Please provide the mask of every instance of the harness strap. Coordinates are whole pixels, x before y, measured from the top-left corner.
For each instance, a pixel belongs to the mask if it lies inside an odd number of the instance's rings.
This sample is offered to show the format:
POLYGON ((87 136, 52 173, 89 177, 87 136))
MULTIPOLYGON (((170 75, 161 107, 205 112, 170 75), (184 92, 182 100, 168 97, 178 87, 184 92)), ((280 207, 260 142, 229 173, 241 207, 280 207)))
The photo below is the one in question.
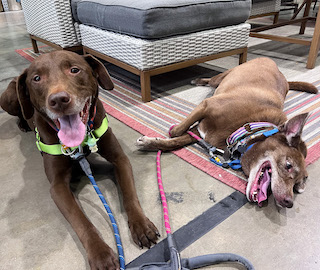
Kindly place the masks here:
MULTIPOLYGON (((42 142, 41 141, 40 135, 38 130, 36 126, 35 130, 36 134, 36 144, 39 151, 42 152, 53 155, 63 155, 64 153, 63 149, 66 149, 64 148, 66 147, 61 144, 54 144, 52 145, 46 144, 42 142)), ((98 140, 108 129, 108 121, 107 114, 105 118, 104 118, 100 127, 96 129, 91 131, 92 135, 94 135, 95 139, 98 140)), ((88 141, 88 135, 81 144, 82 147, 86 146, 88 141)), ((67 148, 72 151, 71 152, 77 149, 78 149, 79 146, 75 147, 73 147, 67 148)))
POLYGON ((108 129, 108 120, 107 115, 106 115, 102 122, 101 126, 98 128, 94 130, 93 131, 94 136, 97 138, 103 137, 102 136, 108 129))

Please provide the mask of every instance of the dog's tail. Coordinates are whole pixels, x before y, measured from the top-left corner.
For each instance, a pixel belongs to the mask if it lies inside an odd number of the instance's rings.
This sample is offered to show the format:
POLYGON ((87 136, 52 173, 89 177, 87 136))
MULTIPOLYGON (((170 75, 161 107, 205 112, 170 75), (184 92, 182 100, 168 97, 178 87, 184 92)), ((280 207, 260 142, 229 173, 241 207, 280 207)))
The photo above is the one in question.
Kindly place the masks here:
POLYGON ((318 93, 318 90, 314 85, 310 83, 297 81, 298 82, 288 82, 289 84, 289 89, 291 90, 295 90, 309 93, 316 94, 318 93))

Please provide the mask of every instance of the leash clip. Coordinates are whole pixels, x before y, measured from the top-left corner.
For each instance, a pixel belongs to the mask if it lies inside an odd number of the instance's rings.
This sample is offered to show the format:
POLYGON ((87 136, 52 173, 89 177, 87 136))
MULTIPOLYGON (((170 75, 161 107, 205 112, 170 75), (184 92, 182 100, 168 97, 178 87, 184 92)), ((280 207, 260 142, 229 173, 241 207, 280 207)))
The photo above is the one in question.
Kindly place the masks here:
POLYGON ((70 156, 74 154, 75 153, 77 149, 71 150, 69 150, 71 149, 63 144, 61 144, 61 150, 62 154, 66 156, 70 156))
POLYGON ((85 155, 83 151, 83 147, 80 145, 76 148, 72 150, 68 147, 62 144, 61 151, 65 156, 68 156, 74 160, 78 160, 82 159, 85 155))

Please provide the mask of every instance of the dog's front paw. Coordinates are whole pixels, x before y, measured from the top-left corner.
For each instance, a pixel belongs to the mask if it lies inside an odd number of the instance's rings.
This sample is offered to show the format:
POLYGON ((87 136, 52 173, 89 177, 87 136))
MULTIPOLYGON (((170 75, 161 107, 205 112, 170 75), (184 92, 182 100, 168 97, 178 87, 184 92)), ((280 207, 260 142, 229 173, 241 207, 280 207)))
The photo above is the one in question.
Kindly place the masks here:
POLYGON ((181 126, 177 125, 172 125, 169 130, 169 136, 172 138, 181 136, 185 131, 183 130, 181 130, 181 126))
POLYGON ((135 144, 139 149, 139 150, 148 151, 154 151, 159 150, 156 145, 156 141, 159 140, 160 140, 160 138, 152 137, 143 136, 139 138, 138 138, 135 144))
POLYGON ((101 269, 105 269, 116 270, 120 269, 119 260, 119 259, 115 254, 112 249, 108 246, 102 241, 97 241, 94 243, 92 243, 91 248, 87 251, 88 253, 88 259, 90 267, 92 270, 101 269))
POLYGON ((129 220, 128 222, 132 237, 134 242, 141 248, 145 247, 150 248, 154 243, 155 245, 160 235, 156 227, 155 226, 147 217, 144 216, 140 218, 134 218, 134 220, 129 220))
POLYGON ((25 120, 21 118, 20 117, 17 123, 19 128, 22 132, 26 132, 31 131, 31 129, 26 121, 27 120, 25 120))

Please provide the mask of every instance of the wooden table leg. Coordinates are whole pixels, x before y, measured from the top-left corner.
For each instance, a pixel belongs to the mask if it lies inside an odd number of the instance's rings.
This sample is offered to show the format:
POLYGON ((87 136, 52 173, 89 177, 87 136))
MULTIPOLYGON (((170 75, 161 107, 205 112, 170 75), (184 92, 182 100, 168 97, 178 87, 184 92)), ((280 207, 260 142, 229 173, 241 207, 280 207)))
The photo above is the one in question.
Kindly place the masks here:
POLYGON ((140 78, 141 92, 142 100, 143 102, 147 102, 151 101, 151 86, 150 75, 148 71, 141 71, 140 78))
POLYGON ((315 25, 314 32, 312 40, 310 47, 307 64, 307 68, 310 69, 314 68, 315 67, 315 63, 318 55, 320 43, 320 12, 318 12, 315 25))

